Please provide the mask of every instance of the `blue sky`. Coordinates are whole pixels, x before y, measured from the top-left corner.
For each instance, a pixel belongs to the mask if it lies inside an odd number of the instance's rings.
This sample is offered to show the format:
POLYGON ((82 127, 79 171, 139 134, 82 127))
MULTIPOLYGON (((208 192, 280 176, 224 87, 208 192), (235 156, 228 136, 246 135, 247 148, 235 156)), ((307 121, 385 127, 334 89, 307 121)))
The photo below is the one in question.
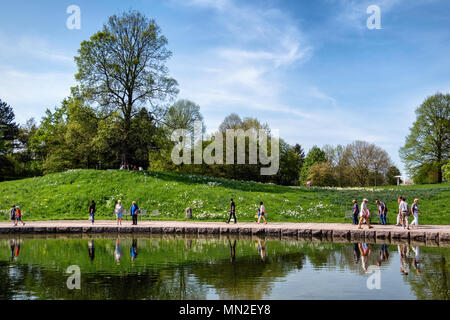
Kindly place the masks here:
POLYGON ((75 83, 76 68, 73 58, 81 42, 99 30, 110 15, 130 9, 138 10, 155 19, 168 39, 173 56, 168 65, 172 76, 179 82, 180 98, 190 99, 199 104, 209 132, 216 129, 225 116, 232 112, 257 118, 280 131, 280 135, 291 144, 299 143, 308 150, 314 145, 346 144, 358 139, 375 143, 387 150, 396 165, 404 170, 397 153, 415 118, 414 111, 426 97, 437 92, 450 92, 450 2, 446 0, 330 0, 304 1, 260 0, 256 1, 230 0, 168 0, 102 1, 60 0, 26 1, 17 0, 2 3, 0 13, 0 98, 13 106, 18 121, 23 123, 30 117, 40 119, 46 109, 58 105, 75 83), (369 30, 366 26, 368 5, 378 5, 381 10, 381 30, 369 30), (68 5, 78 5, 81 10, 81 30, 66 29, 68 5))

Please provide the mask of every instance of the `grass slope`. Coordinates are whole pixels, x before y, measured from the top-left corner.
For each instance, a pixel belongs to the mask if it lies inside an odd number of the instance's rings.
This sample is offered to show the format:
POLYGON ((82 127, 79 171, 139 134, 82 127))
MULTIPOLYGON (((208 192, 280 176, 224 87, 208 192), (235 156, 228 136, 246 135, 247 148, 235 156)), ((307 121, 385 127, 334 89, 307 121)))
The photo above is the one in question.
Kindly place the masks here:
POLYGON ((389 210, 390 223, 395 222, 398 195, 404 195, 410 205, 415 197, 421 199, 420 208, 424 214, 420 218, 420 224, 450 224, 450 184, 370 188, 318 188, 292 187, 237 181, 190 175, 182 175, 160 172, 106 170, 108 171, 84 170, 72 170, 65 172, 39 177, 0 183, 0 219, 6 222, 11 204, 20 205, 24 215, 24 220, 78 219, 87 219, 90 200, 94 199, 98 205, 96 219, 113 219, 113 207, 120 198, 128 210, 132 201, 137 201, 138 205, 150 213, 157 209, 161 215, 149 219, 168 220, 184 220, 184 209, 189 206, 193 209, 194 220, 222 221, 226 219, 231 196, 235 200, 238 221, 253 221, 259 201, 264 201, 267 211, 267 216, 270 221, 305 222, 343 222, 344 211, 351 209, 351 200, 356 199, 361 202, 363 198, 368 198, 370 212, 376 213, 375 199, 379 199, 386 202, 389 210))

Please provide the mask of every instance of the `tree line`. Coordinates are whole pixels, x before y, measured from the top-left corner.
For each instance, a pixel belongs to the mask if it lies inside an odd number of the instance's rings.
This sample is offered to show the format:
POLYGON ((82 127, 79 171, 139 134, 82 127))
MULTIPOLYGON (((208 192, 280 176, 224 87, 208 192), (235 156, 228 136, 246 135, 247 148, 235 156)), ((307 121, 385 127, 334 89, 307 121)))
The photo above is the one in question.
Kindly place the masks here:
MULTIPOLYGON (((0 180, 39 175, 76 168, 118 168, 122 164, 129 164, 148 169, 207 175, 233 179, 259 181, 287 185, 303 185, 308 181, 317 186, 375 186, 395 183, 400 171, 393 164, 387 152, 378 146, 364 141, 355 141, 347 145, 312 147, 307 154, 300 144, 291 145, 280 138, 279 149, 280 170, 274 176, 260 176, 261 164, 189 164, 175 165, 170 158, 174 143, 170 138, 172 130, 182 128, 193 132, 195 121, 204 121, 198 105, 190 100, 176 100, 179 89, 177 81, 170 77, 166 64, 172 53, 167 47, 168 41, 155 21, 136 11, 130 11, 111 16, 101 30, 82 43, 75 58, 78 70, 75 76, 78 85, 71 89, 71 94, 52 110, 47 109, 39 124, 32 118, 22 125, 14 122, 15 117, 12 107, 0 99, 0 180)), ((438 94, 427 99, 416 111, 417 116, 400 154, 414 180, 419 183, 442 182, 448 175, 447 165, 450 151, 450 95, 438 94)), ((229 129, 261 129, 270 134, 270 127, 256 118, 243 118, 234 113, 227 116, 217 130, 222 133, 229 129)), ((211 135, 201 142, 203 151, 214 139, 211 135)), ((245 151, 247 160, 249 143, 247 137, 245 151)))

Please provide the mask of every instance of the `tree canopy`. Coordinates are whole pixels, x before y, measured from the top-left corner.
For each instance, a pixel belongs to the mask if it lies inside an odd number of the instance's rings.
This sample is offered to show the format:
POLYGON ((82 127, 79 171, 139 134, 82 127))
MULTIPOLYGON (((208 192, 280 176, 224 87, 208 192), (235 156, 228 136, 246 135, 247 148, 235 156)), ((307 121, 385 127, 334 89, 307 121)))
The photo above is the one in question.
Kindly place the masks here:
POLYGON ((74 89, 74 95, 80 95, 90 101, 95 102, 106 112, 112 116, 116 110, 121 121, 120 127, 122 162, 127 164, 129 160, 129 142, 131 131, 131 119, 138 114, 142 107, 146 107, 156 120, 165 108, 165 101, 174 97, 178 92, 176 80, 169 77, 168 70, 166 63, 172 54, 167 48, 168 41, 161 33, 161 29, 153 19, 149 19, 139 12, 131 11, 119 15, 114 15, 109 18, 108 23, 104 25, 102 30, 91 36, 90 40, 82 42, 78 54, 75 58, 78 68, 76 79, 79 83, 79 87, 74 89))
POLYGON ((440 183, 443 181, 442 170, 442 166, 448 162, 450 157, 450 94, 445 94, 438 93, 427 98, 416 111, 416 119, 410 129, 410 133, 406 138, 405 144, 400 150, 400 155, 409 173, 413 176, 415 180, 422 180, 424 175, 429 176, 429 172, 436 172, 435 181, 426 181, 429 182, 436 182, 440 183))

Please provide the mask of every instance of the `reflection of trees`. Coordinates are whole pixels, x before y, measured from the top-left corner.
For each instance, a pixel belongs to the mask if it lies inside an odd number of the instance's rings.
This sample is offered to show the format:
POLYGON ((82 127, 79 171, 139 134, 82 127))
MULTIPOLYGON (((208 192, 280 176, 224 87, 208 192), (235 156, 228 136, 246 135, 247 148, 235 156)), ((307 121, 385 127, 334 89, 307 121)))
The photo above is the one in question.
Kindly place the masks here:
POLYGON ((422 248, 420 265, 422 269, 420 273, 414 268, 409 275, 405 277, 405 281, 409 282, 412 290, 418 299, 450 300, 450 259, 448 250, 443 250, 438 254, 423 254, 426 248, 422 248))
MULTIPOLYGON (((353 251, 359 245, 313 242, 292 242, 266 241, 266 255, 263 262, 255 241, 237 240, 235 246, 233 241, 215 239, 203 240, 192 240, 142 239, 136 244, 140 251, 138 259, 132 264, 127 256, 118 267, 113 260, 114 239, 96 240, 95 261, 91 262, 87 250, 87 241, 76 239, 62 244, 28 241, 18 258, 11 262, 9 242, 0 243, 0 299, 29 298, 52 299, 206 299, 211 287, 220 299, 262 299, 270 296, 273 283, 284 278, 292 271, 301 270, 307 261, 316 269, 326 268, 363 274, 360 261, 355 265, 353 251), (73 260, 80 264, 82 290, 68 290, 66 286, 67 275, 65 269, 73 260)), ((417 299, 449 299, 449 272, 450 250, 440 248, 422 248, 421 255, 422 274, 414 274, 415 269, 411 267, 411 273, 403 278, 409 283, 417 299)), ((372 245, 368 265, 376 265, 380 256, 380 245, 372 245)), ((390 246, 391 257, 381 265, 388 265, 395 259, 399 259, 394 246, 390 246)), ((133 244, 132 239, 123 239, 124 252, 133 244)))
MULTIPOLYGON (((236 258, 233 264, 228 260, 217 261, 211 264, 202 264, 195 266, 190 270, 200 282, 214 287, 220 299, 237 299, 256 300, 264 298, 270 295, 273 283, 276 279, 285 277, 290 271, 295 269, 299 270, 302 269, 305 257, 303 253, 299 252, 270 256, 266 256, 264 263, 259 256, 236 258)), ((270 246, 269 242, 266 246, 270 246)))

